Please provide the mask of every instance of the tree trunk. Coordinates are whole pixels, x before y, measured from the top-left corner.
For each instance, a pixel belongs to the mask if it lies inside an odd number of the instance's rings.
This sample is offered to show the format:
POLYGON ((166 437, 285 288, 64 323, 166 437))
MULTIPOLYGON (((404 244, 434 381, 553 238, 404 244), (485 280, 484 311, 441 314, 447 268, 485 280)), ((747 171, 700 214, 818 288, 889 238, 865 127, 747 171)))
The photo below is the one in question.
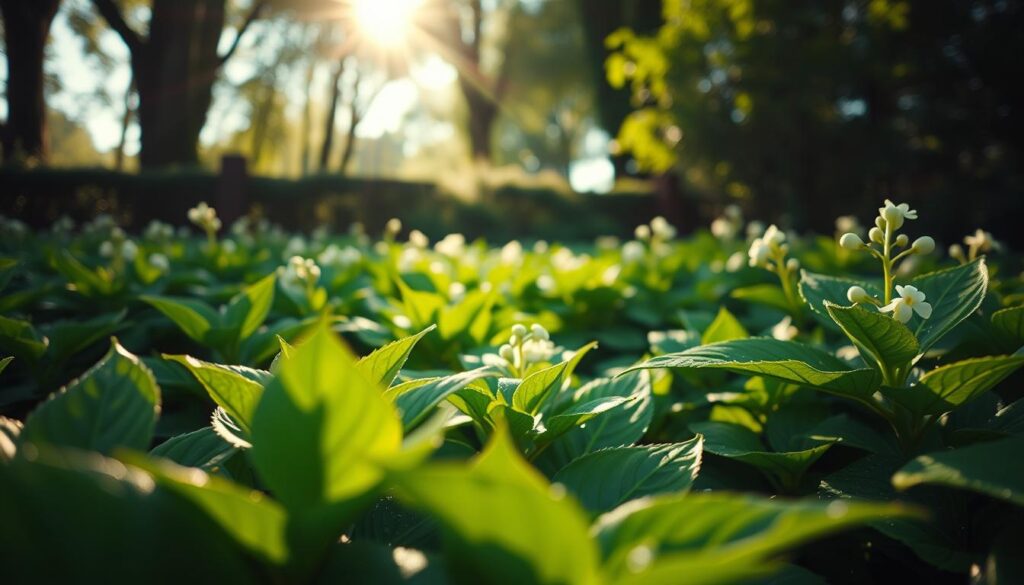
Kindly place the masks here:
POLYGON ((154 0, 148 39, 132 53, 132 63, 138 91, 138 116, 141 132, 140 165, 145 168, 179 165, 189 166, 198 164, 198 142, 212 99, 212 87, 221 60, 216 48, 225 23, 225 0, 154 0))
POLYGON ((7 162, 29 158, 44 162, 47 156, 46 121, 46 110, 44 94, 44 74, 43 67, 46 43, 49 35, 50 27, 59 5, 59 0, 0 0, 0 14, 3 18, 8 72, 7 89, 8 116, 3 135, 3 160, 7 162))
POLYGON ((498 107, 492 96, 486 94, 481 88, 460 76, 460 86, 467 104, 468 116, 467 122, 469 134, 471 155, 473 159, 488 162, 492 160, 491 130, 498 115, 498 107))
POLYGON ((124 97, 124 110, 119 141, 115 155, 115 170, 120 171, 124 170, 126 142, 127 142, 127 136, 131 121, 133 112, 132 98, 135 92, 135 85, 133 79, 129 84, 124 97))
POLYGON ((344 59, 339 59, 336 69, 332 78, 331 91, 328 110, 326 115, 323 140, 319 158, 319 165, 318 170, 322 173, 327 171, 335 133, 335 125, 338 103, 341 91, 340 82, 344 69, 344 59))

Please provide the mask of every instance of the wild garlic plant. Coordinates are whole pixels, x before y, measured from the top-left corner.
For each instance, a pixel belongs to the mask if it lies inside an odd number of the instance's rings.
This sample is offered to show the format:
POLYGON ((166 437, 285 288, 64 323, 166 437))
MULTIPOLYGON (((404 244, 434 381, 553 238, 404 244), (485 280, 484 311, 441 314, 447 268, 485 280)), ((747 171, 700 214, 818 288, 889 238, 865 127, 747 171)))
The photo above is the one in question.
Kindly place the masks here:
POLYGON ((963 241, 967 248, 965 253, 964 247, 959 244, 954 244, 949 247, 949 256, 955 259, 962 265, 975 260, 981 254, 997 251, 1001 248, 1001 244, 995 240, 991 233, 981 229, 977 229, 974 234, 966 236, 963 241))
POLYGON ((205 202, 201 202, 195 207, 188 210, 188 217, 189 221, 204 231, 206 235, 209 249, 211 253, 217 248, 217 233, 223 224, 217 216, 216 211, 205 202))

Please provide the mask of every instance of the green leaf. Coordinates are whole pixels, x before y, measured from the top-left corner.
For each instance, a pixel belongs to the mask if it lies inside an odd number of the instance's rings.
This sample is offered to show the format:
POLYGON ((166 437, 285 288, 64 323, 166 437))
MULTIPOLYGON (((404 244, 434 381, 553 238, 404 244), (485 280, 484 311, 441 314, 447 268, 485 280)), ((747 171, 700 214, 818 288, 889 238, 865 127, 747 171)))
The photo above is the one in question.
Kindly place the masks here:
POLYGON ((142 296, 141 299, 157 309, 172 321, 188 336, 199 343, 204 343, 210 330, 219 325, 220 317, 216 311, 207 304, 195 300, 153 296, 142 296))
POLYGON ((593 452, 574 461, 555 474, 553 481, 562 484, 589 510, 596 513, 608 511, 630 500, 656 494, 689 490, 701 466, 702 440, 698 437, 682 443, 611 448, 593 452))
POLYGON ((399 411, 404 429, 408 430, 413 428, 429 416, 436 406, 451 395, 477 380, 493 375, 494 371, 488 367, 484 367, 441 378, 427 381, 425 384, 407 388, 393 398, 394 405, 399 411))
POLYGON ((22 442, 45 443, 65 447, 73 447, 108 454, 118 447, 139 450, 148 448, 160 407, 160 390, 151 373, 138 358, 127 351, 115 341, 106 356, 83 376, 52 396, 29 415, 20 438, 22 442))
POLYGON ((55 323, 44 330, 49 343, 46 354, 46 360, 55 364, 59 364, 102 339, 107 338, 119 329, 127 311, 123 310, 116 313, 107 314, 84 320, 72 320, 55 323))
POLYGON ((418 333, 390 343, 374 351, 370 354, 360 359, 357 366, 369 380, 385 388, 390 386, 407 360, 413 348, 420 339, 436 327, 432 325, 418 333))
POLYGON ((377 484, 383 476, 382 466, 398 452, 402 442, 401 424, 393 408, 381 394, 381 389, 361 372, 354 357, 322 322, 310 339, 297 347, 293 357, 283 362, 276 377, 265 388, 252 421, 252 461, 266 485, 289 508, 300 509, 350 499, 362 494, 377 484))
POLYGON ((499 427, 483 452, 471 464, 453 463, 431 464, 416 470, 393 474, 399 496, 410 505, 437 518, 450 531, 445 543, 450 552, 446 557, 461 581, 469 583, 521 584, 526 583, 594 583, 597 578, 597 551, 589 534, 585 516, 574 501, 563 497, 552 489, 546 480, 521 457, 504 429, 499 427))
POLYGON ((436 320, 435 315, 446 305, 446 299, 437 293, 414 290, 407 285, 401 278, 396 278, 395 281, 400 293, 405 314, 415 327, 426 327, 436 320))
POLYGON ((780 286, 773 284, 758 284, 734 289, 729 296, 736 299, 764 305, 786 312, 792 310, 789 300, 786 296, 784 291, 780 286))
POLYGON ((138 454, 121 454, 119 459, 132 466, 143 470, 152 476, 157 485, 173 492, 199 508, 228 534, 245 547, 266 561, 277 564, 283 564, 288 556, 285 534, 288 517, 281 506, 258 491, 246 489, 220 477, 209 475, 195 468, 183 467, 167 461, 150 460, 138 454))
POLYGON ((689 584, 691 572, 679 573, 675 571, 698 568, 715 570, 691 574, 697 583, 735 583, 737 574, 764 572, 770 559, 801 544, 866 522, 914 515, 910 509, 896 505, 845 502, 790 501, 724 493, 691 493, 680 495, 658 496, 630 502, 598 519, 593 528, 605 554, 605 572, 608 582, 621 583, 671 582, 657 579, 686 573, 689 584), (643 556, 637 554, 637 547, 642 547, 643 556))
POLYGON ((710 421, 695 423, 691 423, 690 428, 704 437, 704 450, 713 454, 741 461, 755 467, 785 489, 794 489, 808 468, 822 456, 834 443, 825 443, 805 450, 786 452, 772 452, 765 449, 757 435, 745 427, 736 424, 710 421))
POLYGON ((725 307, 720 307, 719 311, 714 320, 704 332, 700 341, 704 345, 737 339, 749 338, 749 334, 737 318, 730 313, 725 307))
MULTIPOLYGON (((573 394, 571 402, 579 404, 591 402, 604 398, 616 397, 628 399, 596 416, 583 427, 575 426, 553 441, 536 462, 545 470, 553 473, 571 461, 588 453, 607 448, 629 446, 639 441, 646 431, 653 417, 651 375, 649 371, 639 370, 614 378, 600 378, 587 383, 573 394)), ((556 415, 561 412, 557 409, 552 412, 556 415)))
POLYGON ((880 313, 874 309, 866 309, 858 305, 844 307, 825 301, 825 308, 831 317, 858 349, 866 362, 875 364, 885 376, 898 376, 908 368, 911 362, 918 354, 919 348, 917 340, 907 327, 890 316, 880 313))
POLYGON ((247 287, 230 301, 226 307, 223 321, 225 326, 239 331, 238 337, 242 339, 249 337, 262 325, 272 306, 276 279, 276 274, 272 273, 247 287))
POLYGON ((272 378, 268 372, 240 366, 230 366, 207 362, 185 355, 165 355, 163 358, 182 364, 197 378, 211 398, 230 415, 232 420, 246 433, 250 435, 253 415, 263 393, 264 386, 272 378))
POLYGON ((1014 347, 1019 347, 1024 345, 1024 306, 1018 306, 1000 310, 993 313, 991 319, 992 324, 999 333, 1014 347))
POLYGON ((548 400, 558 393, 579 362, 589 351, 597 346, 596 342, 591 342, 578 350, 570 359, 527 376, 513 393, 512 404, 516 409, 529 414, 536 414, 544 407, 548 400))
POLYGON ((8 356, 0 359, 0 373, 2 373, 10 363, 14 360, 14 356, 8 356))
POLYGON ((920 352, 924 353, 958 324, 977 310, 984 299, 988 284, 988 270, 983 257, 967 264, 953 268, 926 274, 914 279, 910 283, 926 294, 926 301, 931 304, 933 311, 928 319, 915 318, 917 324, 911 328, 920 344, 920 352))
POLYGON ((558 414, 545 418, 546 429, 541 438, 543 442, 547 443, 566 433, 573 428, 585 423, 604 413, 605 413, 626 402, 627 398, 615 396, 599 398, 586 402, 576 404, 562 411, 558 414))
POLYGON ((1024 447, 1024 437, 1015 436, 1006 439, 978 444, 962 448, 919 456, 899 470, 892 478, 893 485, 902 490, 921 484, 936 484, 974 491, 1024 507, 1024 467, 1016 463, 1024 447))
POLYGON ((841 360, 821 350, 801 343, 764 338, 748 338, 697 347, 681 352, 656 357, 626 370, 665 368, 720 369, 742 374, 757 374, 784 381, 817 388, 839 395, 865 401, 869 400, 877 388, 880 381, 878 373, 873 369, 852 369, 841 360))
POLYGON ((0 350, 1 350, 29 363, 35 363, 46 351, 49 341, 38 334, 29 322, 0 316, 0 350))
POLYGON ((826 302, 842 305, 848 304, 847 292, 851 286, 859 286, 865 289, 867 293, 881 301, 884 297, 881 288, 875 284, 851 279, 813 273, 802 270, 799 285, 800 293, 815 315, 821 317, 821 321, 829 325, 833 324, 832 320, 825 307, 826 302))
POLYGON ((942 366, 926 373, 915 385, 908 389, 889 389, 884 393, 919 415, 939 415, 950 411, 974 399, 993 388, 1009 376, 1024 364, 1024 353, 1019 353, 1007 356, 993 356, 969 359, 942 366))
POLYGON ((166 459, 184 466, 209 469, 222 463, 237 451, 235 447, 223 439, 210 427, 205 427, 196 431, 172 437, 150 451, 150 455, 166 459))

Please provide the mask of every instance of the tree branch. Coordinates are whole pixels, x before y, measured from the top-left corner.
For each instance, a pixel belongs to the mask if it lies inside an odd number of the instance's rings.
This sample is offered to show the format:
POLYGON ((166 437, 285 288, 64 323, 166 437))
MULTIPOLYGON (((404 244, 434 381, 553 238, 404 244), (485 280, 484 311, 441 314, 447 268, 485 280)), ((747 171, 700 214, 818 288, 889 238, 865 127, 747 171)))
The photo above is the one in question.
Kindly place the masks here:
POLYGON ((239 29, 231 45, 225 53, 220 57, 219 62, 221 66, 231 58, 238 48, 241 40, 253 22, 258 19, 268 4, 268 0, 255 0, 252 9, 239 29))
POLYGON ((130 51, 134 52, 142 45, 143 41, 142 37, 129 26, 121 10, 113 0, 92 0, 93 4, 102 17, 106 20, 108 24, 122 39, 130 51))

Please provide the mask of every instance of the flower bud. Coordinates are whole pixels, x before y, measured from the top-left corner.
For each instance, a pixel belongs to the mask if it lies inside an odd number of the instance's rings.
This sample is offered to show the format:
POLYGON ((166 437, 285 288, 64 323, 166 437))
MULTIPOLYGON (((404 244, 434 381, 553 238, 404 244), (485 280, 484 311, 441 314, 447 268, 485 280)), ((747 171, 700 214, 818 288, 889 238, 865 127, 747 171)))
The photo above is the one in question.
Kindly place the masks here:
POLYGON ((850 250, 857 250, 865 245, 862 239, 857 234, 851 233, 844 233, 840 239, 839 244, 842 248, 850 250))
POLYGON ((875 218, 875 225, 878 229, 883 230, 884 230, 885 226, 885 222, 883 218, 880 216, 875 218))
POLYGON ((546 340, 550 338, 548 331, 543 327, 539 324, 535 323, 531 326, 530 331, 532 335, 535 339, 546 340))
POLYGON ((512 346, 508 344, 503 344, 499 349, 499 356, 505 360, 509 362, 514 362, 514 350, 512 346))
POLYGON ((915 240, 912 246, 913 251, 918 254, 928 254, 935 250, 935 243, 932 237, 924 236, 915 240))
POLYGON ((882 230, 876 227, 869 230, 869 239, 873 242, 880 245, 884 243, 884 234, 882 230))
POLYGON ((388 220, 385 226, 386 233, 393 234, 391 235, 397 234, 401 231, 402 227, 402 222, 397 218, 392 218, 388 220))
POLYGON ((510 336, 509 341, 509 345, 516 346, 520 345, 521 343, 521 337, 517 335, 514 334, 510 336))
POLYGON ((892 230, 896 230, 903 226, 904 220, 904 214, 897 208, 890 204, 880 209, 880 216, 892 230))
MULTIPOLYGON (((525 325, 517 324, 512 327, 511 332, 512 336, 516 337, 521 338, 525 337, 528 331, 525 325)), ((515 345, 515 343, 512 344, 515 345)))
POLYGON ((865 290, 865 289, 859 286, 851 286, 847 292, 847 297, 849 301, 856 304, 859 303, 871 303, 871 298, 865 290))
POLYGON ((800 263, 798 259, 794 258, 789 258, 786 263, 786 268, 790 271, 795 271, 799 269, 800 263))
POLYGON ((904 234, 901 234, 895 239, 894 244, 899 247, 904 247, 908 245, 909 241, 909 237, 904 234))
POLYGON ((962 260, 965 258, 964 251, 962 246, 958 244, 954 244, 949 247, 948 252, 949 256, 953 258, 958 260, 962 260))
POLYGON ((641 225, 636 227, 634 234, 636 239, 643 241, 650 239, 651 235, 651 228, 647 225, 641 225))

